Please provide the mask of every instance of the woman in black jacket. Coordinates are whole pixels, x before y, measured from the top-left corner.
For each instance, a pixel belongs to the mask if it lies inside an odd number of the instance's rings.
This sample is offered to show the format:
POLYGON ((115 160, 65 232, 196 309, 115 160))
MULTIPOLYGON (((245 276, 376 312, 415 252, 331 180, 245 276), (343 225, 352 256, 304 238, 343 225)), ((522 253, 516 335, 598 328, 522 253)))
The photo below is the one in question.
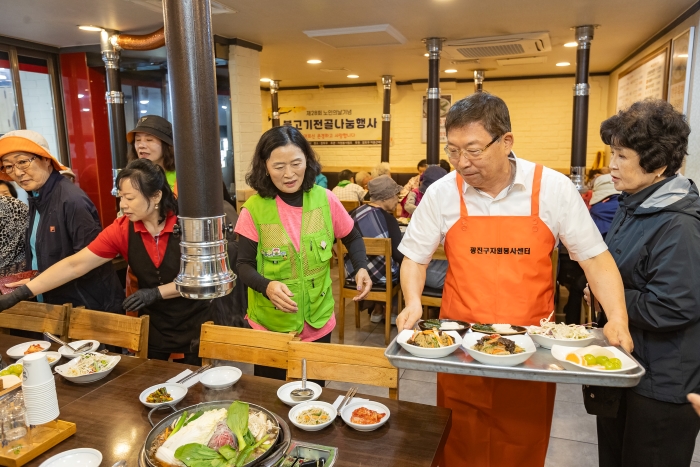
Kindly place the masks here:
POLYGON ((597 417, 599 461, 601 466, 645 466, 686 467, 690 465, 700 425, 700 419, 687 399, 687 394, 700 391, 700 204, 697 186, 678 172, 687 153, 689 128, 684 116, 665 101, 645 100, 601 123, 601 138, 612 150, 610 167, 615 189, 621 191, 620 205, 606 238, 606 243, 616 262, 624 283, 630 330, 634 343, 634 356, 647 371, 638 386, 623 391, 619 409, 615 418, 597 417))

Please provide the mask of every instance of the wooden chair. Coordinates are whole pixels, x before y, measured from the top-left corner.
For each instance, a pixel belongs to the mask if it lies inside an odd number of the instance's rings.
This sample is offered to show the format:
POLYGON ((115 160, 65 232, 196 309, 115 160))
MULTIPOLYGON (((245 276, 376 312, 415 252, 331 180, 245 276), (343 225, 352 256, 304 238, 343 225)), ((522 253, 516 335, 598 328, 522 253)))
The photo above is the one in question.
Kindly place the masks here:
POLYGON ((346 210, 349 213, 360 206, 360 202, 358 201, 347 201, 341 200, 341 202, 343 206, 346 210))
POLYGON ((68 334, 68 318, 72 304, 56 305, 27 301, 23 301, 1 313, 0 314, 0 333, 8 334, 10 329, 37 332, 48 332, 66 339, 68 334))
POLYGON ((215 325, 211 322, 206 322, 201 327, 199 355, 202 359, 203 365, 209 364, 212 359, 217 359, 248 363, 283 369, 287 369, 288 363, 288 343, 297 338, 294 333, 280 333, 249 329, 215 325))
MULTIPOLYGON (((422 319, 428 319, 428 307, 436 307, 440 309, 442 300, 442 289, 433 288, 425 286, 421 296, 421 304, 423 307, 423 314, 422 319)), ((443 245, 438 245, 438 247, 433 254, 432 259, 437 260, 447 260, 446 254, 443 245)))
POLYGON ((149 315, 134 317, 125 315, 74 307, 70 312, 68 332, 68 338, 72 340, 93 339, 105 344, 126 348, 135 351, 136 356, 140 358, 148 358, 149 315))
POLYGON ((398 400, 399 375, 398 368, 393 367, 384 354, 384 348, 295 341, 290 341, 288 347, 288 355, 289 363, 287 373, 289 379, 301 379, 302 359, 306 359, 307 365, 307 379, 328 380, 376 386, 389 388, 389 397, 398 400))
MULTIPOLYGON (((394 285, 390 260, 392 253, 391 239, 387 238, 363 238, 367 256, 383 256, 387 259, 385 275, 387 279, 386 286, 374 284, 370 293, 366 296, 365 300, 384 301, 386 306, 385 323, 385 344, 388 345, 390 341, 392 303, 394 296, 398 296, 398 307, 400 311, 403 307, 400 284, 394 285)), ((345 280, 344 259, 347 252, 342 242, 338 242, 339 254, 339 267, 338 265, 340 283, 339 304, 339 342, 344 343, 345 301, 347 297, 351 299, 358 293, 354 283, 349 283, 345 280)), ((358 302, 354 302, 355 312, 355 322, 356 328, 360 328, 360 315, 358 302)))

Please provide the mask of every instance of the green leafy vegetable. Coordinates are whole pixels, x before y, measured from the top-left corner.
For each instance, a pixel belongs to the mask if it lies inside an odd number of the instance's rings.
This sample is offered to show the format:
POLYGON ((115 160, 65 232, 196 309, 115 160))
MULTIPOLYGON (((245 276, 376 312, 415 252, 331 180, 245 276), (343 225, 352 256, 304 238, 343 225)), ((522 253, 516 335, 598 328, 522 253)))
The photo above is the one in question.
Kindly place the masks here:
POLYGON ((178 420, 173 430, 170 434, 169 437, 173 435, 179 431, 184 425, 185 422, 187 418, 188 413, 189 412, 185 411, 184 412, 178 420))
POLYGON ((261 440, 254 444, 246 447, 240 451, 235 463, 235 467, 242 467, 246 462, 250 456, 262 443, 266 441, 270 434, 265 434, 261 439, 261 440))
POLYGON ((244 435, 248 429, 249 408, 248 404, 240 401, 236 401, 231 404, 228 410, 227 424, 229 428, 236 437, 238 441, 238 449, 242 451, 248 444, 245 439, 244 435))
POLYGON ((244 441, 245 439, 247 445, 250 445, 255 443, 256 441, 254 436, 250 430, 249 428, 244 435, 244 441))
POLYGON ((227 459, 218 452, 202 444, 196 443, 191 443, 179 447, 175 452, 174 457, 189 467, 224 467, 228 465, 227 459))
POLYGON ((235 463, 235 457, 236 459, 238 453, 232 447, 228 445, 225 445, 220 448, 219 447, 218 453, 222 456, 229 462, 232 458, 233 459, 235 463))

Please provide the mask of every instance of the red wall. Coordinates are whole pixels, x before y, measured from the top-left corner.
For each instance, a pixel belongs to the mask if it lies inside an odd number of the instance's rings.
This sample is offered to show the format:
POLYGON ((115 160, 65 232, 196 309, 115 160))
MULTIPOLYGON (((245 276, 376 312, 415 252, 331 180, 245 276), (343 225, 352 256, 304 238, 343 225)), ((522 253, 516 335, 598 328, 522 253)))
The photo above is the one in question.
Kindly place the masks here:
POLYGON ((112 223, 116 217, 116 200, 111 194, 113 182, 109 127, 105 94, 105 79, 103 70, 88 67, 85 53, 60 54, 61 73, 67 129, 72 170, 76 173, 76 182, 86 193, 97 207, 103 228, 112 223))

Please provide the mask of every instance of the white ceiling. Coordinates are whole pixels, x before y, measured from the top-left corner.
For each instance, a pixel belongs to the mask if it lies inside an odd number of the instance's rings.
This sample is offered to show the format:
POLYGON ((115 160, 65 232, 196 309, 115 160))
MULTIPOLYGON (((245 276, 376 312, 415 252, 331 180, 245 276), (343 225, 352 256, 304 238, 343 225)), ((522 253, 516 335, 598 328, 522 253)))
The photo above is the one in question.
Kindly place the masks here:
MULTIPOLYGON (((213 33, 226 37, 236 37, 262 45, 261 76, 282 80, 281 87, 305 85, 374 82, 385 74, 391 74, 399 81, 427 78, 427 61, 421 38, 436 36, 451 39, 541 31, 549 31, 552 47, 544 64, 499 67, 494 60, 484 60, 476 67, 490 69, 485 78, 535 75, 570 74, 574 72, 576 48, 563 48, 564 43, 574 40, 572 25, 599 24, 592 47, 590 72, 608 72, 633 51, 692 5, 696 0, 499 0, 489 2, 467 0, 216 0, 234 9, 236 13, 213 16, 213 33), (408 40, 404 45, 336 49, 306 36, 303 31, 310 30, 375 25, 388 23, 408 40), (344 68, 350 72, 321 72, 320 68, 344 68), (312 58, 324 60, 321 65, 308 65, 305 61, 312 58), (559 61, 572 62, 570 67, 555 67, 559 61), (355 80, 345 77, 351 72, 361 77, 355 80)), ((125 0, 0 0, 0 35, 62 47, 94 44, 98 42, 98 34, 77 30, 77 24, 93 24, 129 33, 145 33, 162 26, 162 16, 152 10, 125 0)), ((456 74, 440 74, 444 78, 472 79, 473 64, 452 65, 445 56, 440 69, 457 68, 456 74)))

